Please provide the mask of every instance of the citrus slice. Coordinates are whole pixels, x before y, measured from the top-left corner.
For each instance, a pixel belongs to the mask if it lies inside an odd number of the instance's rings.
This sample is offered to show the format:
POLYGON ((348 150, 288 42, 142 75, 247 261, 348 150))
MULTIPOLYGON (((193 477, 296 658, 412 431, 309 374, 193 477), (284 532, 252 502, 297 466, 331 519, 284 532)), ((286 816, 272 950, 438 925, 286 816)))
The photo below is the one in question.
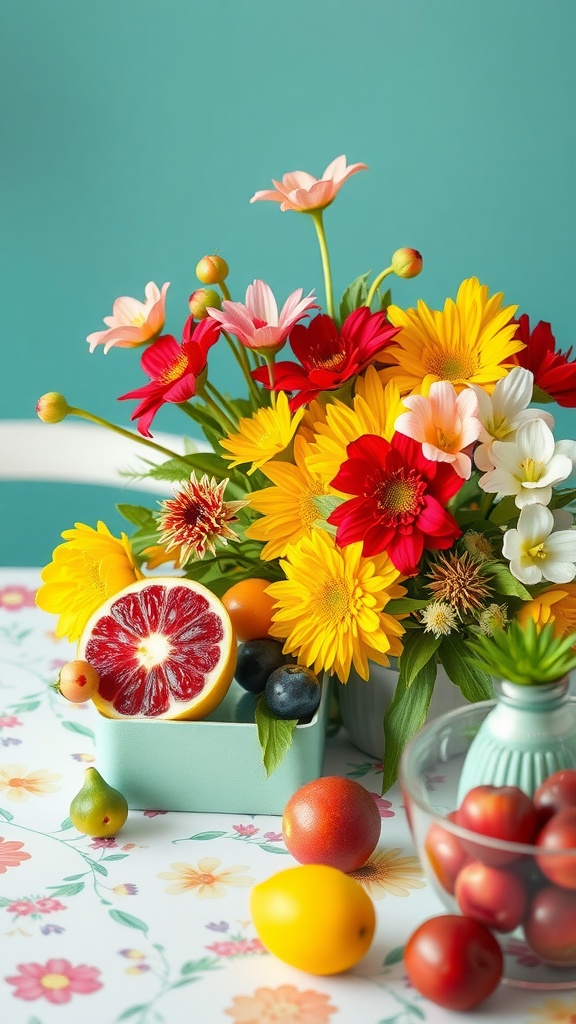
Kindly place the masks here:
POLYGON ((184 578, 154 577, 132 583, 102 604, 86 624, 78 645, 78 657, 90 663, 99 674, 99 686, 92 698, 99 711, 106 717, 140 719, 201 719, 216 707, 226 694, 234 674, 237 648, 229 615, 217 597, 201 584, 184 578))

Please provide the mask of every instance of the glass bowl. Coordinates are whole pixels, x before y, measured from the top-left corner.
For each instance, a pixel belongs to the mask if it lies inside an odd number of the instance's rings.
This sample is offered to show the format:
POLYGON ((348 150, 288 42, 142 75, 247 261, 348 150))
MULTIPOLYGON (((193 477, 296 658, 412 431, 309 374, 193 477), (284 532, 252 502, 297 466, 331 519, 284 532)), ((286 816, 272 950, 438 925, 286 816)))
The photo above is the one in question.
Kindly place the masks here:
POLYGON ((493 839, 459 826, 454 819, 459 781, 466 753, 483 720, 495 705, 490 701, 466 706, 439 717, 423 727, 405 748, 400 764, 400 780, 406 812, 419 858, 429 883, 440 901, 438 912, 463 913, 454 893, 455 887, 469 917, 490 918, 490 928, 500 944, 504 957, 503 981, 509 984, 532 989, 558 990, 576 988, 576 848, 546 853, 546 875, 541 871, 542 849, 536 846, 493 839), (559 887, 548 880, 557 865, 574 888, 559 887))

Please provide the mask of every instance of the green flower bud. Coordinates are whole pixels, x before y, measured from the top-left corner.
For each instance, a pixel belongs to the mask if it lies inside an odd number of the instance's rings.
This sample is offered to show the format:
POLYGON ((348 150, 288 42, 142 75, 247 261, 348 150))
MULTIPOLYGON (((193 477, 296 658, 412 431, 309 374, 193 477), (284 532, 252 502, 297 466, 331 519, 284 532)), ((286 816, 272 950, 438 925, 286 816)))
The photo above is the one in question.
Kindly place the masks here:
POLYGON ((195 320, 203 320, 207 315, 206 311, 207 307, 221 308, 221 299, 218 293, 214 289, 208 288, 199 288, 190 295, 189 302, 190 311, 195 320))
POLYGON ((395 251, 391 260, 391 264, 393 271, 398 277, 408 279, 416 276, 421 272, 423 264, 423 259, 420 253, 416 249, 404 247, 395 251))
POLYGON ((38 416, 43 422, 50 423, 57 423, 64 419, 71 410, 64 396, 57 392, 49 392, 40 397, 36 404, 36 412, 38 416))
POLYGON ((202 258, 197 265, 196 270, 196 274, 199 280, 204 284, 208 285, 222 283, 228 275, 229 271, 228 265, 224 259, 217 255, 209 255, 202 258))

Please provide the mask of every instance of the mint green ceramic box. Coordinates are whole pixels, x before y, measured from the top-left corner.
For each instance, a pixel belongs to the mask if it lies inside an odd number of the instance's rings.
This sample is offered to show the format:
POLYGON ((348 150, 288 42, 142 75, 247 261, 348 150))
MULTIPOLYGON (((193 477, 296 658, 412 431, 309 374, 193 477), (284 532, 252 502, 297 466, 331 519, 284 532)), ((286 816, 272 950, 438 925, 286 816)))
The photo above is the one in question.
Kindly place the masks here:
POLYGON ((300 786, 321 775, 328 711, 328 683, 325 679, 319 708, 310 723, 295 726, 291 748, 280 765, 267 779, 253 716, 255 699, 234 681, 225 699, 207 719, 198 722, 138 721, 111 719, 96 714, 96 766, 106 781, 124 794, 131 809, 153 809, 208 812, 281 814, 288 799, 300 786))

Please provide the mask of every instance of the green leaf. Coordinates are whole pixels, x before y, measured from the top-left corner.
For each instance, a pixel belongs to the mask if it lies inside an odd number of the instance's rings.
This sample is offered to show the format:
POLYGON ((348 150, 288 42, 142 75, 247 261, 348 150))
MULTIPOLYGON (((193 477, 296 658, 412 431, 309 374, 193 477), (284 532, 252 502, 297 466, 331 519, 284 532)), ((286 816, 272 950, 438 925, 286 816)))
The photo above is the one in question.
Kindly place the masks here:
POLYGON ((401 670, 393 699, 384 716, 384 729, 385 743, 383 763, 382 794, 387 792, 397 779, 401 755, 406 745, 426 721, 433 693, 436 675, 436 665, 429 659, 413 679, 411 687, 406 684, 405 670, 401 670))
POLYGON ((102 861, 118 861, 127 858, 128 854, 121 853, 119 854, 108 855, 102 858, 102 861))
POLYGON ((429 599, 420 600, 405 597, 389 600, 383 609, 386 614, 394 616, 419 610, 423 608, 429 603, 429 599))
POLYGON ((368 293, 367 281, 372 271, 368 271, 355 279, 344 291, 340 305, 340 318, 341 322, 345 320, 351 312, 365 304, 368 293))
POLYGON ((227 833, 224 831, 207 831, 205 832, 198 833, 188 838, 191 840, 206 841, 216 839, 224 836, 227 833))
POLYGON ((62 721, 62 726, 68 730, 75 733, 88 737, 93 741, 95 741, 95 735, 93 731, 87 727, 78 723, 69 721, 62 721))
POLYGON ((561 508, 576 501, 576 488, 572 489, 564 489, 553 492, 552 499, 549 506, 552 509, 556 509, 561 508))
POLYGON ((420 630, 409 635, 404 643, 404 648, 399 660, 399 666, 407 687, 411 686, 421 670, 434 656, 441 642, 441 638, 420 630))
POLYGON ((54 896, 73 896, 78 894, 83 891, 85 886, 83 881, 63 886, 48 886, 48 889, 54 892, 54 896))
POLYGON ((119 1015, 116 1019, 118 1022, 129 1019, 130 1017, 134 1016, 138 1013, 142 1013, 144 1011, 148 1008, 148 1004, 139 1004, 128 1008, 119 1015))
POLYGON ((313 502, 317 509, 321 518, 325 520, 330 516, 330 514, 345 500, 333 495, 318 495, 313 498, 313 502))
POLYGON ((287 854, 290 852, 283 847, 275 846, 271 844, 259 843, 259 847, 266 852, 277 854, 287 854))
POLYGON ((0 817, 7 821, 8 822, 12 821, 14 816, 9 812, 0 808, 0 817))
POLYGON ((219 481, 230 476, 228 469, 220 456, 212 453, 193 453, 193 454, 181 456, 151 468, 147 475, 155 479, 176 483, 189 479, 192 470, 202 474, 213 476, 219 481))
POLYGON ((145 507, 130 504, 118 503, 116 507, 119 513, 132 524, 139 527, 149 527, 151 523, 155 524, 155 520, 151 509, 145 507))
POLYGON ((389 288, 382 294, 378 291, 379 301, 379 310, 384 313, 392 303, 392 294, 389 288))
POLYGON ((470 656, 465 645, 460 637, 450 635, 442 639, 439 651, 439 658, 449 678, 461 691, 466 700, 472 703, 491 699, 493 695, 492 677, 469 660, 470 656))
POLYGON ((63 880, 63 881, 70 882, 75 881, 83 877, 86 873, 87 872, 82 872, 84 873, 75 874, 71 876, 66 876, 63 880))
POLYGON ((123 911, 113 909, 109 911, 110 917, 116 922, 125 926, 140 930, 146 933, 148 932, 148 926, 140 919, 123 911))
POLYGON ((221 968, 217 958, 205 957, 196 961, 189 961, 182 965, 180 974, 187 975, 221 968))
POLYGON ((68 818, 64 819, 60 826, 60 831, 65 831, 73 827, 73 825, 72 821, 70 817, 66 817, 68 818))
POLYGON ((291 746, 293 733, 298 720, 280 720, 269 710, 263 693, 256 706, 255 713, 255 720, 257 727, 258 737, 263 753, 263 761, 267 777, 271 775, 281 763, 291 746))
POLYGON ((525 601, 530 601, 533 597, 526 588, 510 571, 505 565, 495 562, 485 563, 485 571, 491 575, 490 585, 493 590, 500 594, 518 597, 525 601))
POLYGON ((404 946, 397 946, 388 952, 383 962, 383 966, 389 966, 401 962, 403 958, 404 950, 404 946))
POLYGON ((520 511, 516 505, 514 496, 505 496, 501 501, 494 506, 488 518, 493 523, 497 525, 504 525, 518 518, 520 511))

